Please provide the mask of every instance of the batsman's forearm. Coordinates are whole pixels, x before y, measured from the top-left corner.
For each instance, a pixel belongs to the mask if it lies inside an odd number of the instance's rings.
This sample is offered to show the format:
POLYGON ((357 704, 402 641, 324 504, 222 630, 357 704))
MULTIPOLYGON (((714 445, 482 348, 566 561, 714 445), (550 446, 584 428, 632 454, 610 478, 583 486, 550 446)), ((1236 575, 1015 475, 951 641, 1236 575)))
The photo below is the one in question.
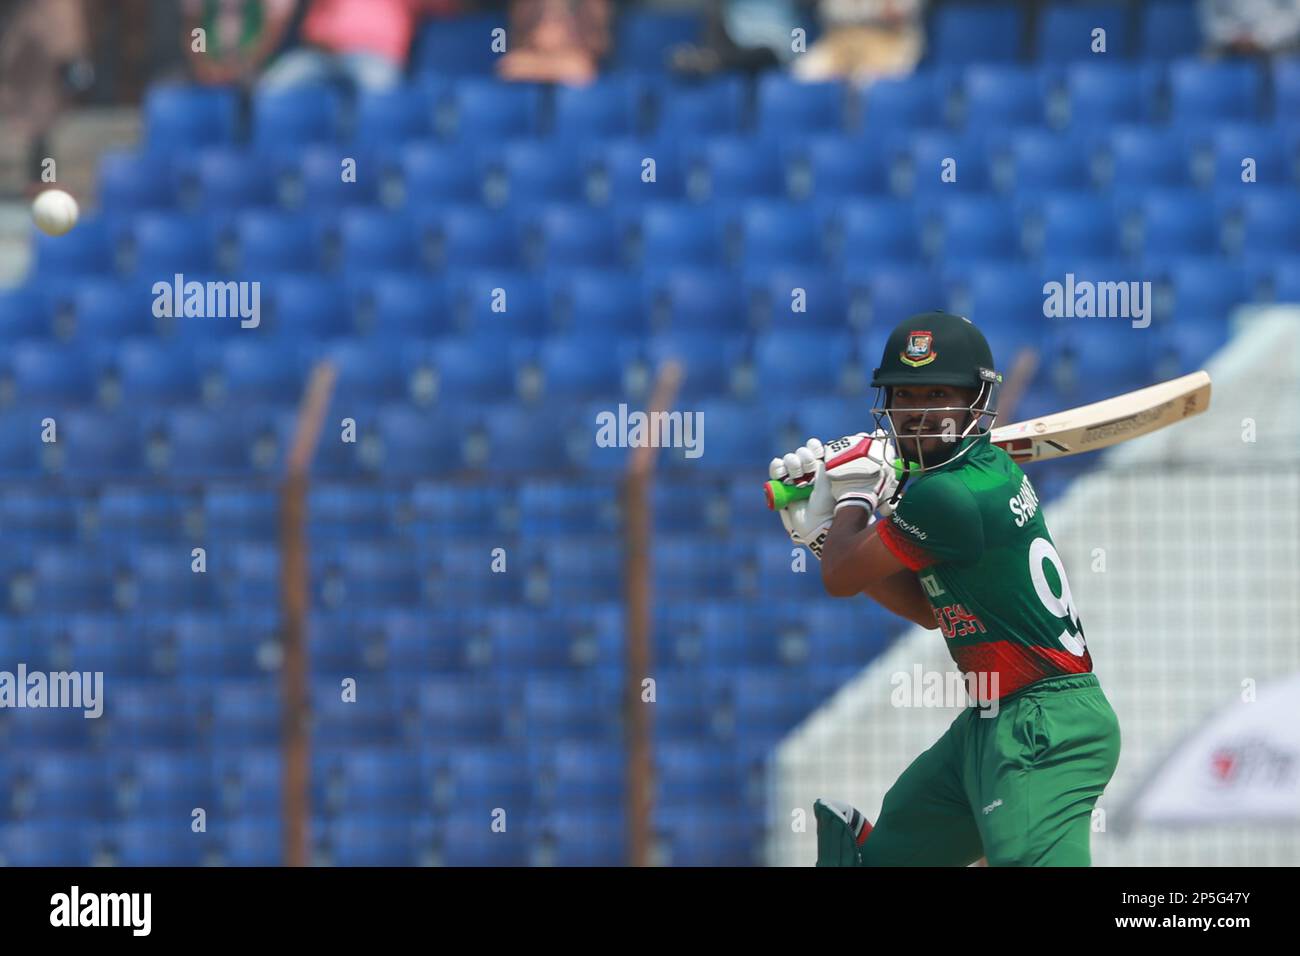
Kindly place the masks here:
POLYGON ((870 526, 870 514, 864 508, 848 507, 837 512, 822 547, 821 570, 824 587, 829 594, 836 597, 851 597, 861 592, 870 582, 888 575, 868 575, 864 556, 864 547, 873 532, 870 526))
POLYGON ((905 570, 881 581, 875 582, 864 588, 863 593, 891 612, 927 629, 934 629, 938 627, 932 606, 926 597, 915 572, 905 570))

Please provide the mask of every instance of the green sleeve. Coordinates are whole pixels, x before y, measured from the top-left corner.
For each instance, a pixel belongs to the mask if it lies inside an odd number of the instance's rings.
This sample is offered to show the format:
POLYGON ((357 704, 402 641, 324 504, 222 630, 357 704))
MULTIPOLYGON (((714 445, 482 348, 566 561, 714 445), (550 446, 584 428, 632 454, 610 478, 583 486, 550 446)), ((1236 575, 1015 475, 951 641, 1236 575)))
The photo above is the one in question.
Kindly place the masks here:
POLYGON ((958 477, 941 473, 924 477, 905 492, 890 520, 891 538, 900 538, 931 557, 934 563, 947 562, 972 563, 984 554, 985 544, 982 515, 972 493, 958 477))

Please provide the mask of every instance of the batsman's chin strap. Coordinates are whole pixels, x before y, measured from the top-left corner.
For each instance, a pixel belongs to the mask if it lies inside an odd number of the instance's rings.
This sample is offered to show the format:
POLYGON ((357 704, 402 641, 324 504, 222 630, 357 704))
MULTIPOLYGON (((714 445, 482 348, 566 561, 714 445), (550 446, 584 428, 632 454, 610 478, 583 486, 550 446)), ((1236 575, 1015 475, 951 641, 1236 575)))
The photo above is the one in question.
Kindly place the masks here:
POLYGON ((888 500, 888 504, 895 505, 900 500, 904 487, 911 475, 911 463, 909 462, 902 467, 898 482, 894 493, 888 500))

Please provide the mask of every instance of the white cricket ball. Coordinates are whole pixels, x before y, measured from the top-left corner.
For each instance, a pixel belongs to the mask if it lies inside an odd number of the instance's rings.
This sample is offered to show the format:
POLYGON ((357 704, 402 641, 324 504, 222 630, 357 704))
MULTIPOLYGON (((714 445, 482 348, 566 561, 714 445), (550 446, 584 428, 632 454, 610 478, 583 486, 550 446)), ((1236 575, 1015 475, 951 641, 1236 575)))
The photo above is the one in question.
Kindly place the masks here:
POLYGON ((40 193, 33 202, 32 209, 33 220, 41 231, 51 236, 60 236, 70 231, 78 222, 79 210, 76 200, 68 193, 59 189, 49 189, 40 193))

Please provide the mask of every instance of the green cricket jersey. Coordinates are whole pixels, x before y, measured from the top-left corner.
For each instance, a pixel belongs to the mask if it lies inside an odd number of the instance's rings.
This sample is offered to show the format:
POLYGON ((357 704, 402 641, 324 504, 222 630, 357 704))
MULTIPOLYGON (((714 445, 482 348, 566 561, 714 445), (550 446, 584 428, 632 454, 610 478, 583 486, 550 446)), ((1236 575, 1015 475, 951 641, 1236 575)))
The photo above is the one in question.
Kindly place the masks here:
POLYGON ((988 674, 991 696, 1003 697, 1035 681, 1058 675, 1090 672, 1093 666, 1063 566, 1044 521, 1037 496, 1021 468, 986 436, 965 439, 970 451, 910 482, 891 517, 876 523, 881 541, 908 567, 917 572, 953 658, 963 673, 988 674))

